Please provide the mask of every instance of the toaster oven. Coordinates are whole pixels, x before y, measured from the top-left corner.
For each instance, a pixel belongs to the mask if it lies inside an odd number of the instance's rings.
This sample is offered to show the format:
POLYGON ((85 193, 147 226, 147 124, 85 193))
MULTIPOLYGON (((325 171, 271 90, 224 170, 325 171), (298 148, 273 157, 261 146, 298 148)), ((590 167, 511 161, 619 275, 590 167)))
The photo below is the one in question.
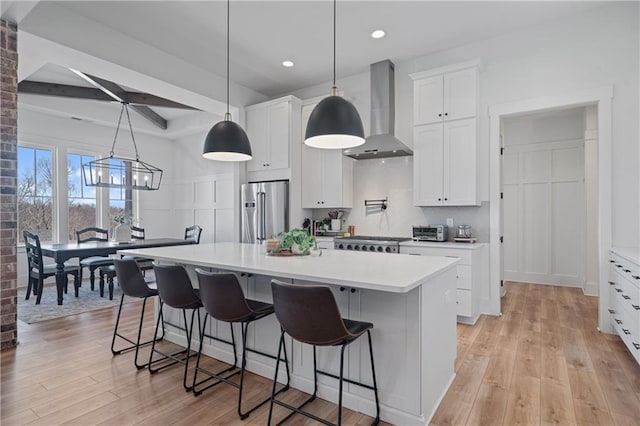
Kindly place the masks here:
POLYGON ((428 225, 424 226, 413 226, 413 235, 412 239, 415 241, 425 241, 444 242, 448 240, 448 227, 445 225, 428 225))

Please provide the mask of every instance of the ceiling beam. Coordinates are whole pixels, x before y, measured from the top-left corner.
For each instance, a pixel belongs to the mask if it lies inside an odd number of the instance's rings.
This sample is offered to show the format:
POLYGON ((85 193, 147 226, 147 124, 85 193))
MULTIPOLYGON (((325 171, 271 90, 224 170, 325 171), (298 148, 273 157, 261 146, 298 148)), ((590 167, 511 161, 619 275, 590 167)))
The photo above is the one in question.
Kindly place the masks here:
MULTIPOLYGON (((18 93, 48 96, 71 98, 93 100, 115 102, 117 101, 100 89, 87 87, 23 80, 18 85, 18 93)), ((153 95, 137 92, 125 92, 130 104, 193 110, 199 109, 186 105, 153 95)))
MULTIPOLYGON (((76 70, 70 69, 76 74, 94 86, 107 94, 117 101, 129 103, 127 92, 115 83, 76 70)), ((139 114, 161 129, 165 130, 168 128, 166 119, 165 119, 150 108, 146 106, 133 104, 131 108, 139 114)))

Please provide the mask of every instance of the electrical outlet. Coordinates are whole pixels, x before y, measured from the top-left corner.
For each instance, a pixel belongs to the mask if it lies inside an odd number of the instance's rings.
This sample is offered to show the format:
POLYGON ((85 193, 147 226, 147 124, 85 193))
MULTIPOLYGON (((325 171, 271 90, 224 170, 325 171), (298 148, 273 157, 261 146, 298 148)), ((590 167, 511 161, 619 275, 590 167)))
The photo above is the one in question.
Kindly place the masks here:
POLYGON ((454 223, 453 220, 453 218, 447 218, 446 221, 447 226, 450 228, 452 228, 454 223))

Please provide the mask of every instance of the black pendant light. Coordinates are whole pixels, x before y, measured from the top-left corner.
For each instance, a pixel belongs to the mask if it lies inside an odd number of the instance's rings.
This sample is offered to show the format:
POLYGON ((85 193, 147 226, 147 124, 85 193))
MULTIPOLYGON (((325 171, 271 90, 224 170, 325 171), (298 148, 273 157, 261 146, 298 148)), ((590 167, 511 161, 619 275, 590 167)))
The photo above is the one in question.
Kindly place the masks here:
POLYGON ((335 82, 336 78, 336 0, 334 0, 333 17, 333 83, 330 96, 324 99, 315 107, 310 116, 307 124, 304 143, 310 147, 329 149, 342 149, 355 147, 365 143, 362 121, 354 105, 345 99, 338 95, 338 90, 335 82))
POLYGON ((229 73, 229 0, 227 0, 227 103, 227 107, 224 119, 213 126, 206 136, 203 153, 203 158, 220 161, 246 161, 252 159, 252 153, 250 143, 248 137, 242 127, 231 120, 231 115, 229 112, 229 82, 230 78, 229 73))

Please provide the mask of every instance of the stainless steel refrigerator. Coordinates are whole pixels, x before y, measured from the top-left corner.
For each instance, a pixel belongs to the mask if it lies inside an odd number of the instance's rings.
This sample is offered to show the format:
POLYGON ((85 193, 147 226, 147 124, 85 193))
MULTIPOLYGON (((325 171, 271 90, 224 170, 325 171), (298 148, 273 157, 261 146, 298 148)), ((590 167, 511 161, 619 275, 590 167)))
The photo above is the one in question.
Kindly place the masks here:
POLYGON ((243 184, 241 198, 242 213, 241 226, 241 242, 246 243, 254 243, 261 244, 268 239, 273 237, 281 232, 289 230, 288 216, 289 212, 289 193, 287 181, 279 181, 275 182, 266 182, 243 184))

